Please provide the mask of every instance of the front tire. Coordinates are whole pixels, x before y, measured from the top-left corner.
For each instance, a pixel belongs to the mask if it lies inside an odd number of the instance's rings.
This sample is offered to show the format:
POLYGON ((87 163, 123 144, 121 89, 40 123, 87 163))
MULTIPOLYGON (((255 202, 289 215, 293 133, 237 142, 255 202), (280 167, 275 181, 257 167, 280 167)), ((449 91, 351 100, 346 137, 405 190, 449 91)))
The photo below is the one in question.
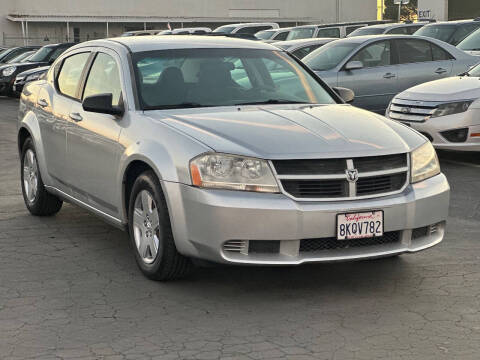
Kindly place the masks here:
POLYGON ((175 245, 167 205, 159 182, 153 171, 146 171, 136 179, 130 195, 129 206, 129 233, 137 264, 145 276, 153 280, 165 281, 182 278, 188 274, 192 267, 191 260, 178 253, 175 245))
POLYGON ((34 145, 32 139, 28 137, 23 146, 21 156, 21 177, 22 191, 25 204, 31 214, 37 216, 51 216, 57 213, 61 208, 63 202, 57 197, 47 192, 41 177, 40 171, 38 165, 37 157, 34 145))

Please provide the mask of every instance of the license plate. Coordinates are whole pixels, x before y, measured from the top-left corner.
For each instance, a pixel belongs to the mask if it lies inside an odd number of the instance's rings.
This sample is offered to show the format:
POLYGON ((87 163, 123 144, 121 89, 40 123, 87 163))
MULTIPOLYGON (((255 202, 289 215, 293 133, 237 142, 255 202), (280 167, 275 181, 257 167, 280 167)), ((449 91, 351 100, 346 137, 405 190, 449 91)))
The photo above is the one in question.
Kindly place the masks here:
POLYGON ((337 214, 337 239, 342 240, 368 238, 383 236, 383 211, 379 210, 380 211, 374 211, 357 213, 337 214))

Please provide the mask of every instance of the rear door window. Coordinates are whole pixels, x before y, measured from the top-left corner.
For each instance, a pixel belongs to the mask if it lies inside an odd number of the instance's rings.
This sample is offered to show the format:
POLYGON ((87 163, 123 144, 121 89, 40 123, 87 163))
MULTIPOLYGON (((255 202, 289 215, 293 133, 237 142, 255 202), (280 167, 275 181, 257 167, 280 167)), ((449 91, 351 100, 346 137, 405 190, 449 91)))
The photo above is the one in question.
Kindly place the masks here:
POLYGON ((322 45, 308 45, 310 46, 306 46, 293 51, 292 54, 293 55, 300 59, 301 59, 322 45))
POLYGON ((58 89, 62 94, 72 98, 78 98, 77 93, 80 81, 85 65, 87 63, 90 53, 88 52, 73 55, 64 59, 60 70, 57 79, 57 83, 58 89))
POLYGON ((423 40, 411 39, 399 39, 394 41, 396 42, 399 61, 400 64, 415 63, 433 61, 432 48, 429 42, 423 40))
POLYGON ((325 37, 328 38, 340 38, 340 29, 336 27, 331 27, 333 28, 320 28, 317 33, 316 37, 319 38, 325 37))
POLYGON ((346 29, 346 35, 348 35, 354 31, 358 29, 366 26, 366 24, 360 24, 362 25, 347 26, 346 29))
POLYGON ((388 34, 396 34, 407 35, 408 33, 407 27, 396 27, 398 28, 394 28, 386 32, 388 34))
POLYGON ((431 43, 430 45, 432 49, 433 62, 434 61, 436 61, 451 60, 455 58, 449 53, 435 44, 431 43))
POLYGON ((275 40, 282 41, 286 40, 287 37, 289 33, 288 31, 283 31, 285 32, 282 32, 276 35, 273 39, 275 40))

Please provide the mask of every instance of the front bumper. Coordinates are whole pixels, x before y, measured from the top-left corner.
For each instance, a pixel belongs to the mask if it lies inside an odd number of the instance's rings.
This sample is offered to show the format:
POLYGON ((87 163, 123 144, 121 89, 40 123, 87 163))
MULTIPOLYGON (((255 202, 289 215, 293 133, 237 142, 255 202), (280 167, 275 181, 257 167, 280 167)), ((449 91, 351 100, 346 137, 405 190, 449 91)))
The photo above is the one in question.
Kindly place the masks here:
POLYGON ((469 109, 467 112, 429 119, 424 122, 414 122, 406 120, 401 122, 408 125, 427 136, 431 141, 434 147, 441 150, 468 151, 480 151, 480 109, 469 109), (457 129, 468 129, 468 133, 466 141, 458 142, 452 142, 447 140, 441 133, 445 131, 455 130, 457 129))
POLYGON ((175 241, 178 251, 187 256, 223 263, 291 265, 314 262, 349 260, 379 257, 423 250, 442 241, 444 235, 449 203, 449 185, 444 175, 440 174, 425 181, 409 186, 400 194, 374 199, 331 202, 297 202, 282 194, 268 194, 221 190, 206 190, 176 183, 162 182, 167 199, 175 241), (362 246, 316 251, 301 251, 301 244, 303 240, 313 241, 336 237, 336 215, 340 213, 369 211, 370 210, 384 210, 384 233, 396 233, 399 240, 379 245, 362 246), (226 242, 244 241, 247 245, 259 240, 280 242, 278 251, 250 253, 244 249, 238 252, 226 251, 226 242), (412 236, 412 230, 424 228, 427 230, 424 236, 412 236), (430 233, 430 226, 436 230, 430 233))

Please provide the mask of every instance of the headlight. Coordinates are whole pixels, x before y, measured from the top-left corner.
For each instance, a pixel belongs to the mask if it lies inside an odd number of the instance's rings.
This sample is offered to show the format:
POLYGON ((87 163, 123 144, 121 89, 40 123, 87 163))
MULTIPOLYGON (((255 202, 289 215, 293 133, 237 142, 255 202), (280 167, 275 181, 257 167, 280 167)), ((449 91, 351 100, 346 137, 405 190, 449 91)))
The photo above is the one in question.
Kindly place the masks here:
POLYGON ((190 163, 190 172, 193 185, 198 187, 247 191, 275 193, 279 191, 277 183, 267 161, 254 158, 223 154, 206 154, 193 159, 190 163))
POLYGON ((11 66, 6 68, 2 71, 2 75, 6 77, 10 76, 16 71, 16 67, 15 66, 11 66))
POLYGON ((434 148, 430 142, 426 142, 426 143, 415 150, 411 154, 411 182, 416 183, 434 176, 440 173, 440 167, 437 155, 434 148))
POLYGON ((455 102, 439 105, 431 117, 433 117, 431 118, 450 115, 460 113, 467 111, 471 104, 472 104, 473 100, 468 100, 470 101, 455 102))
POLYGON ((28 82, 38 80, 41 76, 42 74, 43 76, 43 72, 38 72, 40 73, 35 73, 30 75, 26 77, 25 81, 28 82))

